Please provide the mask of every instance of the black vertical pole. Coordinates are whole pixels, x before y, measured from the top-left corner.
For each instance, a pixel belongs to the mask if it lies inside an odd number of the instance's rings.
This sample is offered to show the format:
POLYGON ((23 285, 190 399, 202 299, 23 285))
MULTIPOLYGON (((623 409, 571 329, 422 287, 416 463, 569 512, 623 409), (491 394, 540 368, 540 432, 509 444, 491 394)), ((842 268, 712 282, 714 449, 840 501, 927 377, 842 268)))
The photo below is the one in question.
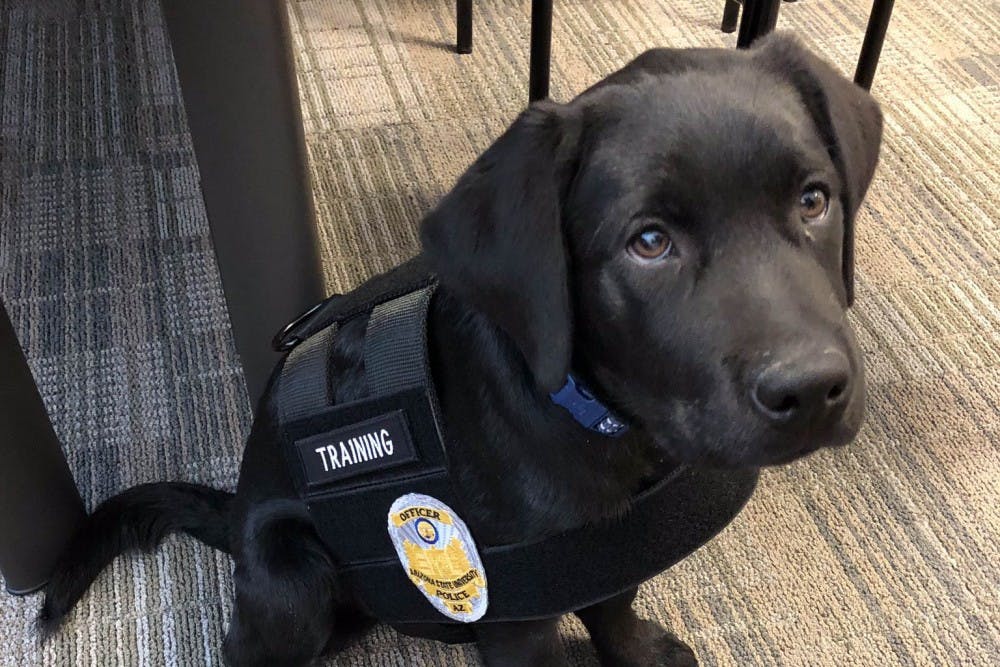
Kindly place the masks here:
POLYGON ((780 0, 743 0, 743 14, 740 24, 737 42, 737 48, 747 48, 758 38, 774 30, 777 22, 780 0))
POLYGON ((549 97, 550 83, 550 72, 553 0, 532 0, 531 21, 529 79, 529 103, 549 97))
POLYGON ((456 51, 460 54, 467 54, 472 52, 473 30, 473 9, 472 0, 456 0, 456 18, 457 30, 456 51))
POLYGON ((732 33, 737 29, 740 10, 740 2, 737 0, 725 0, 725 4, 721 26, 721 31, 725 33, 732 33))
POLYGON ((854 79, 857 84, 867 90, 871 88, 893 8, 894 0, 874 0, 871 14, 868 23, 854 79))

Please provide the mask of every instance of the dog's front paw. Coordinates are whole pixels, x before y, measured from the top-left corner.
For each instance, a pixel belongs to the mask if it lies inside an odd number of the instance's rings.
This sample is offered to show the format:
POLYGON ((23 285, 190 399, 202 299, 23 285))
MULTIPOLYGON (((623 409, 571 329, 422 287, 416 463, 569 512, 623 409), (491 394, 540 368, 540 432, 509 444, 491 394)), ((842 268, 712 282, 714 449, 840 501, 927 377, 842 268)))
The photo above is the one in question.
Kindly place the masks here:
POLYGON ((639 620, 633 626, 627 636, 619 636, 612 645, 597 646, 603 667, 697 667, 698 663, 693 651, 684 643, 657 623, 646 620, 639 620))

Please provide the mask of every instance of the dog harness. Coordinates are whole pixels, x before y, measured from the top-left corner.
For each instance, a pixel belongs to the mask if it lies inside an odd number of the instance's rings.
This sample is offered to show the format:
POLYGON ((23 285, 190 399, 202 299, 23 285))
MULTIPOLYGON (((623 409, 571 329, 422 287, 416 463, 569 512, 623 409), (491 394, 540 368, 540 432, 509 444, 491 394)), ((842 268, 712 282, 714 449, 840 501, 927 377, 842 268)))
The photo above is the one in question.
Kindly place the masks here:
MULTIPOLYGON (((285 457, 290 477, 336 563, 341 580, 374 617, 408 634, 455 643, 474 639, 466 621, 493 622, 549 618, 584 608, 628 590, 673 565, 714 536, 738 513, 755 488, 755 471, 712 471, 679 466, 666 478, 638 494, 626 519, 598 521, 531 543, 493 545, 478 542, 461 519, 463 508, 449 476, 447 434, 429 368, 427 313, 437 284, 419 257, 345 295, 334 295, 288 325, 274 340, 276 349, 287 351, 275 390, 285 457), (330 355, 338 330, 346 321, 367 316, 363 358, 368 398, 336 405, 330 355)), ((611 438, 627 427, 571 376, 564 388, 552 396, 581 426, 611 438)))

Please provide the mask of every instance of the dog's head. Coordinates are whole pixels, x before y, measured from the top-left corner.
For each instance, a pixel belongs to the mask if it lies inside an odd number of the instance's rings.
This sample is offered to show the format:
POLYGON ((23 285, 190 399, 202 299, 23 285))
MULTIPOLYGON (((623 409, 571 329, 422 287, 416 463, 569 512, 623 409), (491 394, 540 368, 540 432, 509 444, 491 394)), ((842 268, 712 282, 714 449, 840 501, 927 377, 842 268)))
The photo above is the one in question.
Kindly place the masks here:
POLYGON ((567 104, 540 103, 527 110, 475 163, 423 224, 422 243, 443 284, 492 319, 517 346, 542 391, 560 388, 570 368, 590 382, 602 398, 677 460, 728 465, 764 465, 786 462, 822 446, 846 444, 856 435, 863 417, 865 397, 862 359, 846 315, 853 291, 853 220, 873 174, 880 144, 881 114, 871 97, 788 37, 776 34, 749 51, 654 49, 567 104))

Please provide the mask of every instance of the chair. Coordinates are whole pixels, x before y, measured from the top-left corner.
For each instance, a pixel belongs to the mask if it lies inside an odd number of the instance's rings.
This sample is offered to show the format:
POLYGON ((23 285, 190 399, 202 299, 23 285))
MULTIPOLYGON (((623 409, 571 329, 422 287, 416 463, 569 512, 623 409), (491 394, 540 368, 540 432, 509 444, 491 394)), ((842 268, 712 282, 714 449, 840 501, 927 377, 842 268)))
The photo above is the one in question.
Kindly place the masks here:
MULTIPOLYGON (((744 8, 737 47, 747 47, 757 37, 773 29, 776 22, 779 0, 725 0, 721 29, 725 34, 736 31, 741 4, 744 8), (760 27, 765 24, 770 25, 760 33, 760 27), (750 28, 749 23, 760 24, 750 28), (744 31, 744 26, 748 26, 748 30, 744 31)), ((871 88, 895 0, 874 0, 854 77, 854 82, 867 90, 871 88)), ((783 0, 788 3, 797 0, 783 0)))
MULTIPOLYGON (((552 15, 553 0, 532 0, 529 75, 529 102, 549 97, 552 15)), ((736 48, 747 48, 759 37, 772 31, 776 25, 781 0, 725 0, 721 29, 728 34, 739 28, 736 48), (739 10, 743 7, 741 21, 739 10)), ((892 10, 894 0, 873 0, 873 5, 855 74, 855 82, 866 89, 870 89, 878 62, 892 10)), ((456 20, 457 28, 456 51, 461 54, 471 53, 473 41, 473 0, 456 0, 456 20)), ((783 0, 790 3, 797 0, 783 0)))
MULTIPOLYGON (((551 48, 551 35, 553 4, 552 0, 532 0, 529 77, 529 102, 547 98, 549 94, 549 83, 551 48)), ((473 38, 473 15, 472 0, 456 0, 457 32, 456 51, 461 54, 471 53, 473 38)))

